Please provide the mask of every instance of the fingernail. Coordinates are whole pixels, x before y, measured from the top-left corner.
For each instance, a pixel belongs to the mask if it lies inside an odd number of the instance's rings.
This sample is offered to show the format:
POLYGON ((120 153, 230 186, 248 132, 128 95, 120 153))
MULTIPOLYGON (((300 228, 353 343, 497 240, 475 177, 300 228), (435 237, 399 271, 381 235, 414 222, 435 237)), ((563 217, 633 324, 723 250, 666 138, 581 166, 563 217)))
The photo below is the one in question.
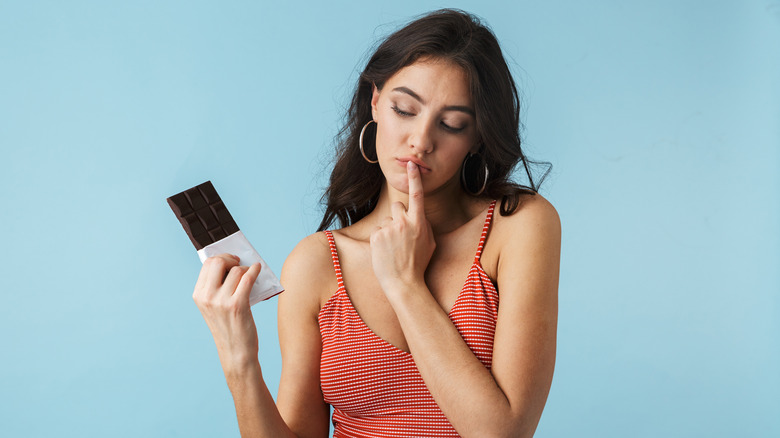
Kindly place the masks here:
POLYGON ((236 261, 240 261, 240 257, 231 254, 231 258, 232 256, 235 260, 236 258, 236 261))

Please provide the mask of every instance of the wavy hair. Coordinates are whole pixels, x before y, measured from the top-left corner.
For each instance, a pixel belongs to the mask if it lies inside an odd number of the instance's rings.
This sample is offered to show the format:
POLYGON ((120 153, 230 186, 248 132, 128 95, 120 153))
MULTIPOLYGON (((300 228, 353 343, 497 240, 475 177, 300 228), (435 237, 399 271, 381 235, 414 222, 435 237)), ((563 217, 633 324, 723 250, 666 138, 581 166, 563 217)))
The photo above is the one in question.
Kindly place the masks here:
MULTIPOLYGON (((522 153, 520 133, 520 100, 515 83, 497 40, 491 30, 476 17, 461 10, 443 9, 426 14, 393 33, 380 44, 361 73, 343 126, 336 137, 336 159, 329 183, 322 198, 325 209, 318 231, 326 229, 337 219, 342 227, 355 223, 370 213, 375 207, 385 178, 378 165, 367 163, 359 149, 359 136, 364 125, 372 120, 371 103, 374 85, 381 90, 386 82, 398 71, 424 57, 447 60, 465 69, 475 107, 477 136, 480 144, 479 153, 486 164, 466 167, 467 178, 472 174, 478 188, 486 178, 482 169, 486 165, 488 177, 480 197, 501 199, 500 213, 507 216, 516 210, 521 195, 525 193, 536 194, 539 185, 550 171, 551 164, 531 161, 522 153), (519 162, 528 178, 528 185, 517 184, 511 180, 511 175, 519 162), (534 182, 531 166, 544 163, 547 168, 538 183, 534 182)), ((364 149, 369 150, 373 147, 372 135, 366 135, 364 149)), ((463 187, 467 193, 477 191, 469 187, 463 187)))

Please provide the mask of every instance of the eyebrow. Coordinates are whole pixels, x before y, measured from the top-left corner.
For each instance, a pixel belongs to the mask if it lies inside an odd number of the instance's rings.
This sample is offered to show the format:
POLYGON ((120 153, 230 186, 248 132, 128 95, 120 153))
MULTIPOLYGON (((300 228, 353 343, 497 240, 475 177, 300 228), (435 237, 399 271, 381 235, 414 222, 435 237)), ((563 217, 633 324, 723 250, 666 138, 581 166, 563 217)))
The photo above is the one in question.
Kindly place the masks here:
MULTIPOLYGON (((402 87, 396 87, 391 91, 404 93, 410 96, 421 103, 421 104, 425 105, 426 103, 419 95, 412 90, 406 87, 400 86, 402 87)), ((475 118, 475 113, 473 109, 467 106, 455 105, 444 107, 444 111, 460 111, 468 114, 475 118)))

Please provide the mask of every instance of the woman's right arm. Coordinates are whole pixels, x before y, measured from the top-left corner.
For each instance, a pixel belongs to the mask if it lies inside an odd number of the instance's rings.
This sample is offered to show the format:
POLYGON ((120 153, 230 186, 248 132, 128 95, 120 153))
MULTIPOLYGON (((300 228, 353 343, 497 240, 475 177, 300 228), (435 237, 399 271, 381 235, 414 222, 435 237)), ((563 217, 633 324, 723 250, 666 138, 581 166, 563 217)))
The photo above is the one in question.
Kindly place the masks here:
POLYGON ((234 400, 241 437, 327 437, 329 412, 319 388, 320 337, 316 317, 319 310, 319 298, 303 287, 316 279, 311 275, 317 271, 311 263, 316 260, 316 237, 311 236, 300 243, 286 261, 282 274, 282 283, 286 291, 280 295, 279 308, 280 341, 282 345, 283 367, 277 406, 264 381, 258 359, 257 333, 249 304, 249 293, 259 270, 259 264, 250 268, 238 266, 235 259, 226 254, 207 259, 199 277, 193 296, 213 335, 228 385, 234 400))

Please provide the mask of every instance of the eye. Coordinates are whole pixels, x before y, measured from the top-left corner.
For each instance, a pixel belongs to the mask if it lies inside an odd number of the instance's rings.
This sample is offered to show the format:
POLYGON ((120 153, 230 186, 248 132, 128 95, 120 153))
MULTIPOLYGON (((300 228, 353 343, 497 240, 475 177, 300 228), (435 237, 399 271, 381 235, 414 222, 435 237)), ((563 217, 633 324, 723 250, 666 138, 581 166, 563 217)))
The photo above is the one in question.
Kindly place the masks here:
POLYGON ((444 129, 449 132, 454 133, 458 133, 462 132, 465 128, 465 126, 461 127, 453 127, 449 125, 442 121, 441 124, 444 129))
POLYGON ((413 116, 415 114, 409 113, 411 112, 404 111, 397 107, 398 106, 393 105, 391 108, 399 115, 405 117, 413 116))

